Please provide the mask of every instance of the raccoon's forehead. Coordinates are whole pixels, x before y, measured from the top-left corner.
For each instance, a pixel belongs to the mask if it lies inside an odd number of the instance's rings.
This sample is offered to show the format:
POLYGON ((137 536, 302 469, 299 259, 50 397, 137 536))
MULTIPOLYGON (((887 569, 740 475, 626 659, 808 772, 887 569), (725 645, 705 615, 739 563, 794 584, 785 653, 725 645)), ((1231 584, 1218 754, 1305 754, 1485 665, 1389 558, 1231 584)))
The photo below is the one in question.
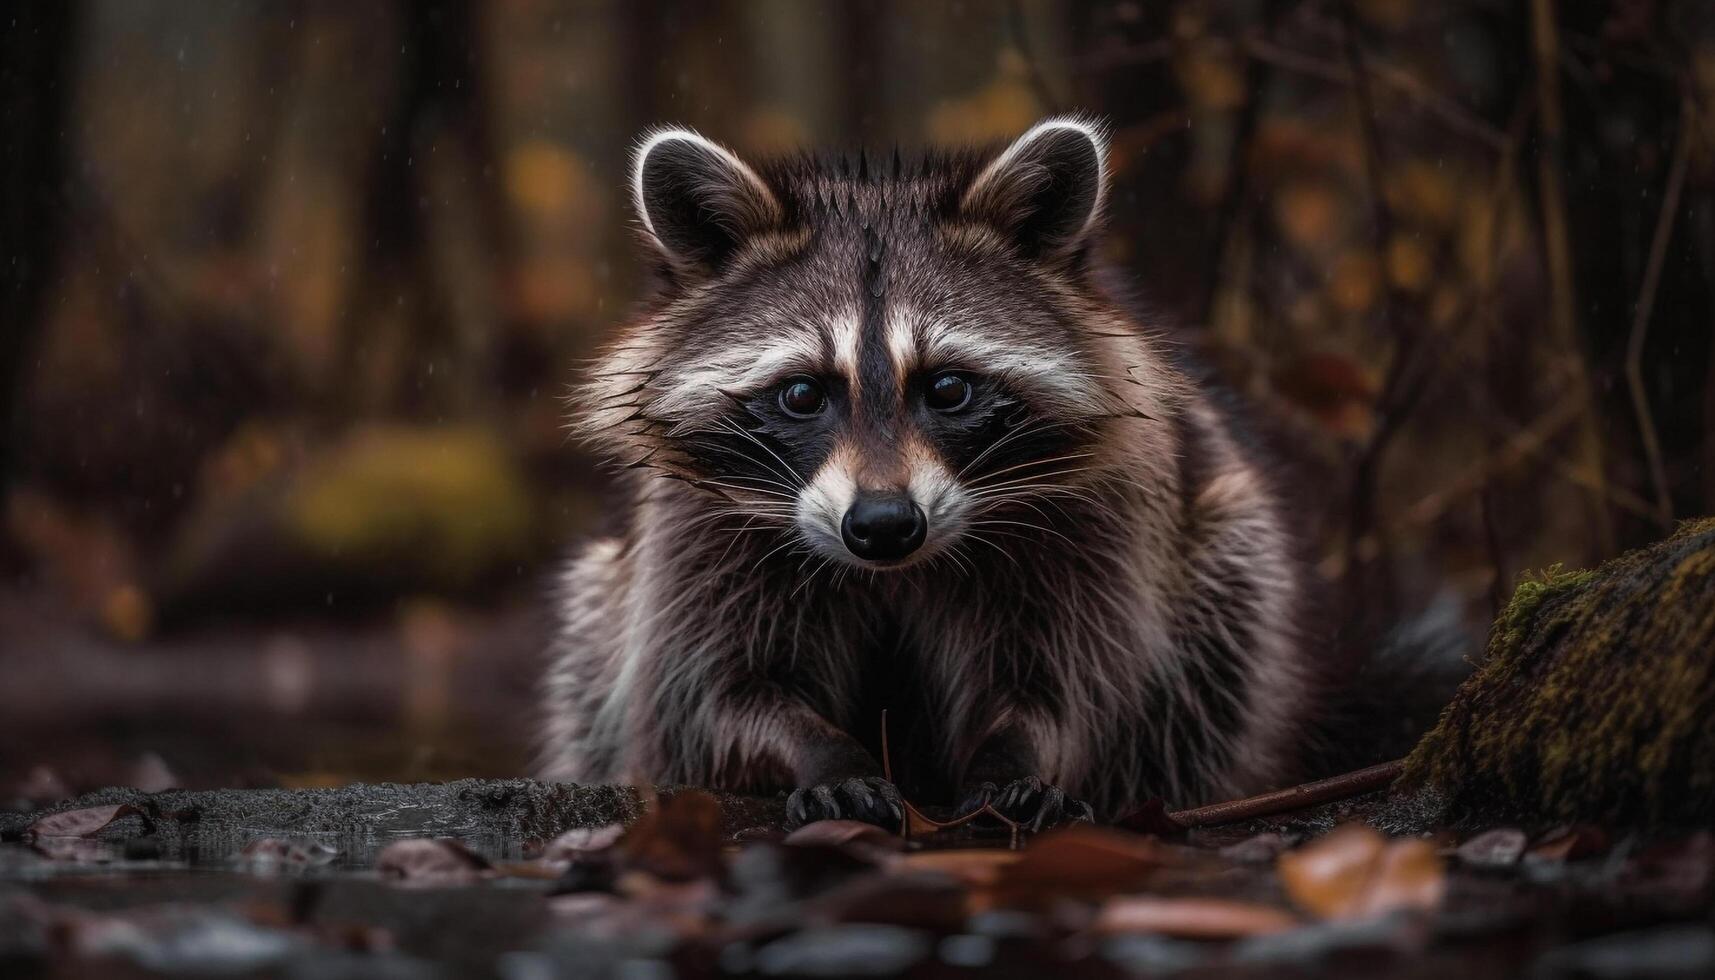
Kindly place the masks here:
POLYGON ((670 362, 660 378, 664 410, 692 415, 700 405, 722 406, 735 394, 750 394, 795 374, 841 378, 855 397, 875 398, 902 389, 912 374, 939 369, 960 369, 995 376, 1050 402, 1085 403, 1099 396, 1088 349, 1065 302, 1019 266, 948 250, 921 228, 818 228, 789 261, 759 265, 705 291, 671 313, 670 362))

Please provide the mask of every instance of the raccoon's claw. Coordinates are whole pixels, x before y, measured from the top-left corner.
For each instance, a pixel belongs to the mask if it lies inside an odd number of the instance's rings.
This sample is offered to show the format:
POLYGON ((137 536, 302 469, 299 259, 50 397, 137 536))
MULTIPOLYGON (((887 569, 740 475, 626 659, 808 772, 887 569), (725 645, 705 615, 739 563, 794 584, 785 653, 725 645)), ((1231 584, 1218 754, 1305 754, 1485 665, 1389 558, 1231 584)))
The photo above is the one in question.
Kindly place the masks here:
POLYGON ((1014 780, 1001 788, 990 782, 983 782, 958 808, 959 815, 969 814, 987 804, 1007 818, 1018 823, 1031 832, 1036 832, 1069 822, 1094 822, 1093 810, 1087 803, 1068 796, 1059 788, 1032 776, 1014 780))
POLYGON ((904 816, 903 799, 893 784, 879 777, 853 777, 840 782, 796 789, 789 796, 786 806, 786 824, 793 829, 819 820, 840 819, 863 821, 891 830, 897 830, 902 824, 904 816))

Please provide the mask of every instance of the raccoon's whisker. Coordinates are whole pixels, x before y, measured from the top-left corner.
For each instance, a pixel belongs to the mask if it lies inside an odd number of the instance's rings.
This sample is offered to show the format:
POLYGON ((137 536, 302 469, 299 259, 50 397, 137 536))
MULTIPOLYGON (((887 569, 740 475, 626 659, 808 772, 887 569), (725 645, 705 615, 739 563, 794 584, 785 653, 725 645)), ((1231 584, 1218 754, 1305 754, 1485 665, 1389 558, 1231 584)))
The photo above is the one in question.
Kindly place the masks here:
POLYGON ((938 559, 944 556, 948 562, 958 568, 962 576, 970 578, 975 572, 960 554, 960 548, 959 544, 954 544, 935 557, 938 559))
POLYGON ((1045 421, 1035 417, 1027 418, 1019 427, 1004 434, 997 440, 982 451, 961 469, 955 478, 962 478, 973 468, 979 464, 990 455, 1004 446, 1009 442, 1037 430, 1045 425, 1045 421))
MULTIPOLYGON (((796 485, 761 476, 739 473, 724 473, 719 475, 723 479, 753 483, 780 488, 794 497, 801 488, 796 485)), ((746 456, 742 456, 746 461, 761 463, 766 466, 765 462, 746 456)), ((710 479, 703 482, 715 482, 710 479)), ((772 467, 767 468, 773 473, 772 467)))
MULTIPOLYGON (((976 512, 980 516, 1000 509, 1011 503, 1015 503, 1032 511, 1045 521, 1051 520, 1048 514, 1035 504, 1030 493, 1023 495, 1004 495, 993 498, 976 512)), ((1041 501, 1054 507, 1064 519, 1069 517, 1065 510, 1052 500, 1045 498, 1041 501)))
MULTIPOLYGON (((778 480, 771 480, 765 477, 726 474, 733 477, 770 483, 794 492, 801 489, 801 484, 792 482, 794 477, 784 473, 766 459, 746 451, 748 447, 742 445, 736 446, 720 443, 712 443, 704 442, 704 447, 749 465, 759 467, 778 480)), ((724 439, 728 433, 709 430, 696 430, 700 433, 720 436, 724 439)))
POLYGON ((807 481, 794 468, 771 448, 764 443, 752 432, 726 419, 717 419, 733 432, 741 435, 764 450, 785 468, 787 472, 797 479, 799 487, 807 486, 807 481))
POLYGON ((803 486, 803 481, 789 465, 751 433, 724 419, 715 420, 722 428, 716 429, 698 428, 683 432, 685 436, 700 435, 721 437, 723 443, 703 442, 707 447, 760 467, 784 481, 780 485, 795 491, 803 486), (767 460, 747 452, 743 446, 735 447, 724 443, 725 438, 734 433, 767 452, 790 472, 783 472, 767 460))
MULTIPOLYGON (((961 479, 972 469, 993 453, 1013 440, 1040 429, 1052 427, 1037 417, 1026 420, 1021 426, 1006 433, 982 451, 968 463, 956 474, 955 479, 961 479)), ((1058 425, 1064 423, 1052 423, 1058 425)))
POLYGON ((796 495, 779 491, 725 482, 720 480, 703 479, 698 482, 708 485, 722 487, 728 489, 754 493, 791 500, 796 500, 796 495))
POLYGON ((1095 456, 1094 452, 1083 452, 1070 454, 1039 460, 1034 460, 1016 464, 993 472, 983 474, 971 482, 970 488, 978 488, 984 486, 987 481, 1007 473, 1034 466, 1046 466, 1050 464, 1095 456))
POLYGON ((996 542, 989 540, 987 536, 974 531, 966 533, 969 539, 986 545, 994 549, 1017 567, 1023 567, 1017 558, 996 542))
POLYGON ((999 492, 1019 484, 1026 484, 1031 481, 1070 475, 1093 470, 1097 467, 1075 467, 1042 474, 1036 474, 994 484, 986 485, 976 488, 972 492, 972 496, 981 496, 988 493, 999 492))
POLYGON ((798 543, 795 539, 788 539, 785 543, 771 550, 762 556, 751 568, 752 575, 771 557, 781 551, 793 546, 798 543))
POLYGON ((1072 516, 1053 498, 1066 498, 1073 500, 1105 517, 1118 520, 1118 514, 1106 502, 1079 488, 1056 484, 1047 484, 1038 486, 1023 486, 986 498, 984 512, 1012 503, 1023 504, 1031 500, 1037 500, 1055 508, 1065 519, 1072 516))
POLYGON ((742 526, 736 529, 720 529, 732 533, 732 538, 716 563, 717 567, 724 566, 727 558, 737 544, 741 533, 752 530, 778 530, 777 527, 765 526, 761 528, 754 528, 753 524, 762 514, 750 514, 742 526))
POLYGON ((1007 525, 1020 527, 1053 535, 1071 544, 1077 544, 1070 537, 1058 531, 1043 525, 1039 525, 1027 522, 993 519, 970 522, 974 526, 1007 525))
POLYGON ((822 560, 809 574, 800 585, 795 588, 788 598, 789 601, 797 596, 798 593, 808 587, 818 574, 829 565, 832 560, 830 557, 823 556, 822 560))

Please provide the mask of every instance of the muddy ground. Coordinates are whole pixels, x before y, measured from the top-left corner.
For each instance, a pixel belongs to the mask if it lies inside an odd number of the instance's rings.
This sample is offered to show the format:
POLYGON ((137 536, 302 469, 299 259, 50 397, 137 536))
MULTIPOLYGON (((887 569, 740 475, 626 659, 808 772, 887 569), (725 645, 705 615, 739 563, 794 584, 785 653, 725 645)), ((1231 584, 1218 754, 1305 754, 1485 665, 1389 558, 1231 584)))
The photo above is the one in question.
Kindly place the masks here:
POLYGON ((782 800, 548 784, 513 777, 528 765, 528 699, 544 622, 528 607, 474 610, 419 603, 303 625, 220 624, 141 643, 119 642, 41 602, 0 601, 0 976, 267 976, 271 977, 1068 976, 1702 977, 1715 974, 1715 839, 1706 833, 1629 833, 1586 827, 1441 827, 1379 794, 1243 824, 1152 834, 1086 827, 1019 839, 995 823, 939 831, 920 825, 909 841, 865 827, 827 826, 787 839, 779 826, 782 800))

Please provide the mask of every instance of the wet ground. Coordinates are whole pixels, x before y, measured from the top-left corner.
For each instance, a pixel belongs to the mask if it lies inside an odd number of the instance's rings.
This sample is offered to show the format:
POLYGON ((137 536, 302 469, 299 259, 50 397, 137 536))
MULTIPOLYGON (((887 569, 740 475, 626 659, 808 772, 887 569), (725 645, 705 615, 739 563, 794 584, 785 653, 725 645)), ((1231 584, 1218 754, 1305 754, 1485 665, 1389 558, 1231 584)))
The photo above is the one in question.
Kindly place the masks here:
POLYGON ((547 977, 788 976, 1055 976, 1702 977, 1715 975, 1715 836, 1686 830, 1648 835, 1592 828, 1434 827, 1416 811, 1372 796, 1278 818, 1162 836, 1084 828, 1014 842, 1001 826, 918 831, 909 842, 870 828, 826 825, 787 840, 778 825, 782 801, 516 780, 528 763, 529 698, 545 628, 531 608, 465 609, 423 600, 334 620, 213 626, 124 643, 48 603, 0 597, 0 976, 547 977), (1397 836, 1335 827, 1365 820, 1397 836))
POLYGON ((1612 839, 1591 828, 1386 837, 1351 821, 1398 813, 1372 796, 1307 813, 1165 838, 1085 826, 1025 839, 1015 851, 1001 827, 918 833, 910 842, 862 825, 822 824, 786 838, 777 826, 781 802, 670 791, 645 803, 632 789, 467 779, 444 784, 358 785, 335 790, 170 792, 102 791, 32 814, 0 814, 0 975, 13 976, 134 975, 568 977, 766 976, 1200 976, 1573 977, 1710 976, 1715 963, 1715 839, 1708 834, 1612 839))

